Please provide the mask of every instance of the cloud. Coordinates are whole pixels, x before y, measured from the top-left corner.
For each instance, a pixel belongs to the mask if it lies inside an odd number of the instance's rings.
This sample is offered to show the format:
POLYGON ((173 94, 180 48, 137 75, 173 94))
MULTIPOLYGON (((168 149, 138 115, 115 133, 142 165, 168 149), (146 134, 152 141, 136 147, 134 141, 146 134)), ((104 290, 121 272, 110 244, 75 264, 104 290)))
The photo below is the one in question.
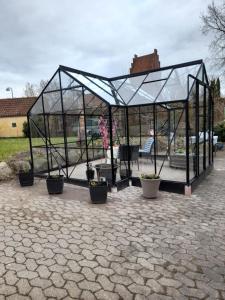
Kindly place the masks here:
POLYGON ((14 0, 8 1, 0 0, 1 9, 0 14, 0 98, 8 96, 4 89, 8 86, 12 86, 15 96, 21 96, 26 82, 37 83, 42 79, 49 79, 59 64, 63 64, 91 72, 110 76, 124 74, 128 72, 132 58, 135 53, 139 55, 150 53, 154 48, 158 49, 162 66, 208 57, 208 40, 200 32, 201 21, 200 14, 211 1, 199 0, 174 0, 170 1, 156 0, 147 0, 137 1, 133 0, 113 1, 98 0, 94 1, 54 0, 22 0, 18 1, 14 0))

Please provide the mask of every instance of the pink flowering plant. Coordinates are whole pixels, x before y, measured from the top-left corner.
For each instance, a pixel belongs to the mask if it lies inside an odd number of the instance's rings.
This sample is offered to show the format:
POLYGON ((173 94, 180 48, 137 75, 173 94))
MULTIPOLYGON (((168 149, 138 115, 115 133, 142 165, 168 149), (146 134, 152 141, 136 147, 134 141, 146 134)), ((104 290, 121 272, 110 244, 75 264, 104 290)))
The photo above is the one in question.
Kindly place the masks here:
MULTIPOLYGON (((98 123, 98 126, 99 132, 102 138, 103 147, 106 151, 108 149, 109 145, 109 131, 108 120, 103 118, 103 116, 100 116, 98 123)), ((115 120, 113 120, 112 125, 112 132, 113 138, 116 134, 117 126, 117 121, 115 120)))

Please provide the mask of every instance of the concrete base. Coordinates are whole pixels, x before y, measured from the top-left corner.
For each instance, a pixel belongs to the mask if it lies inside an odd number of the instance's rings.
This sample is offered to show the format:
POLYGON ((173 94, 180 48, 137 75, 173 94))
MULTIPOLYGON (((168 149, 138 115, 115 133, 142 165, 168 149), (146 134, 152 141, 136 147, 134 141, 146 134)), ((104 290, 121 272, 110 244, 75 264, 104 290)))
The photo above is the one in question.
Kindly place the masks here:
POLYGON ((186 184, 185 189, 185 196, 191 196, 192 194, 192 190, 191 186, 187 186, 186 184))

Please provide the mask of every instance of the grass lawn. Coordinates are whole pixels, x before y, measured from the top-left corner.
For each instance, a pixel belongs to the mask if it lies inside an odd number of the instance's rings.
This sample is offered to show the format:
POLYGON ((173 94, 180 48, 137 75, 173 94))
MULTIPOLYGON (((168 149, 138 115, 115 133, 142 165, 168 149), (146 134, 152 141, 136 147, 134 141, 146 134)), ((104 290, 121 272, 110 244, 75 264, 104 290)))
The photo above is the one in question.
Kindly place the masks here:
POLYGON ((26 138, 0 138, 0 161, 2 161, 7 160, 10 156, 19 152, 28 151, 29 151, 29 140, 26 138))
MULTIPOLYGON (((29 144, 29 139, 27 138, 0 138, 0 161, 4 161, 8 159, 11 156, 17 153, 21 152, 30 151, 29 144)), ((41 146, 39 145, 45 146, 45 142, 46 141, 41 138, 33 138, 32 141, 32 145, 35 146, 41 146)), ((57 144, 64 143, 64 138, 62 137, 52 137, 51 139, 51 143, 53 144, 57 144)), ((67 139, 68 143, 74 143, 78 139, 75 137, 68 137, 67 139)))

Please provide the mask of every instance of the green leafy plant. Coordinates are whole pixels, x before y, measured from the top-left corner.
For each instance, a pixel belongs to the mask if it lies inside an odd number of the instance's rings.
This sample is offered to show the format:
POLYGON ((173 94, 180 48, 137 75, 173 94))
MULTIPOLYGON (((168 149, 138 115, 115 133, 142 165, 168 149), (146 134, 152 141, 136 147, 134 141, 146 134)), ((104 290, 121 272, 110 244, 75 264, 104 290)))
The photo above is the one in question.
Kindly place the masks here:
POLYGON ((89 185, 93 187, 97 186, 101 186, 106 185, 106 182, 104 181, 99 181, 91 180, 89 184, 91 184, 89 185))
POLYGON ((55 174, 54 175, 50 175, 47 177, 54 179, 56 179, 62 176, 59 174, 55 174))
POLYGON ((141 174, 141 179, 150 179, 148 180, 154 179, 152 180, 156 179, 160 179, 160 176, 153 173, 154 174, 141 174))
POLYGON ((29 136, 28 122, 26 120, 23 124, 23 128, 22 129, 24 137, 28 138, 29 136))
POLYGON ((218 123, 214 128, 214 135, 218 136, 218 140, 221 142, 225 142, 225 121, 218 123))
POLYGON ((19 171, 22 172, 27 173, 31 170, 31 166, 29 162, 27 161, 22 161, 20 162, 19 163, 19 171))
POLYGON ((185 153, 185 149, 183 148, 179 148, 177 149, 176 149, 175 153, 181 154, 185 153))

